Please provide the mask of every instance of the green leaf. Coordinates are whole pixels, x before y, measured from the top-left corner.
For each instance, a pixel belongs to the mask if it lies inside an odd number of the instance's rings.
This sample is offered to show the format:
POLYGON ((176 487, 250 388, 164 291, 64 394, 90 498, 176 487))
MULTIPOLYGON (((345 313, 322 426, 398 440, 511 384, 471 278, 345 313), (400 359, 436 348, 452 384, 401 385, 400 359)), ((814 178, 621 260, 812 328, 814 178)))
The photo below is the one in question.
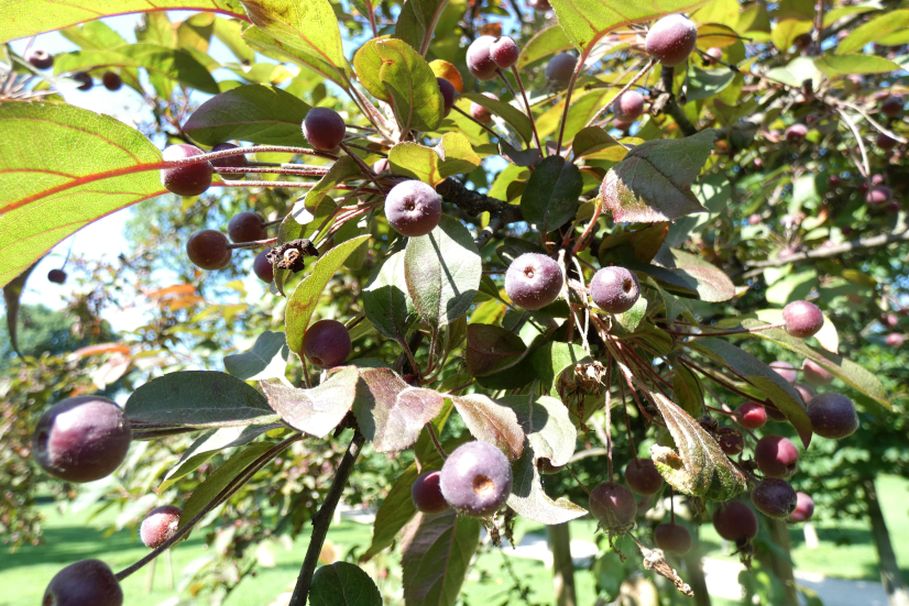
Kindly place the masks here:
POLYGON ((493 374, 517 363, 524 355, 527 349, 520 337, 513 332, 495 325, 474 323, 467 326, 467 345, 465 356, 467 367, 473 376, 483 376, 493 374))
POLYGON ((773 68, 767 71, 767 77, 778 81, 793 87, 801 88, 806 80, 811 80, 813 84, 812 88, 816 90, 822 78, 822 75, 811 58, 805 57, 797 57, 784 66, 773 68))
POLYGON ((539 61, 545 60, 560 52, 571 48, 572 44, 565 35, 564 30, 556 24, 543 29, 532 36, 522 47, 516 66, 520 70, 524 69, 539 61))
POLYGON ((476 153, 465 135, 455 132, 443 134, 438 144, 434 148, 439 158, 439 173, 443 179, 455 175, 469 173, 480 165, 481 159, 476 153))
POLYGON ((273 378, 284 377, 287 363, 288 351, 284 334, 280 332, 267 331, 259 335, 250 351, 225 356, 224 361, 225 370, 231 375, 244 380, 262 380, 273 378))
POLYGON ((306 194, 304 198, 304 204, 307 209, 314 212, 324 200, 328 197, 330 192, 336 185, 361 174, 361 170, 357 162, 350 157, 345 155, 333 162, 329 168, 327 173, 318 181, 313 186, 306 194))
POLYGON ((540 231, 547 232, 557 229, 573 218, 577 212, 579 203, 578 199, 582 191, 582 178, 577 166, 556 155, 545 158, 537 165, 531 176, 521 200, 520 206, 524 219, 537 226, 540 231))
POLYGON ((400 129, 405 132, 412 128, 425 131, 435 130, 442 118, 443 102, 436 78, 426 60, 406 42, 397 38, 380 37, 371 39, 358 50, 354 57, 354 65, 359 81, 374 96, 392 105, 400 129))
POLYGON ((673 364, 672 384, 673 392, 675 399, 687 413, 693 417, 698 417, 703 414, 704 400, 704 391, 700 382, 693 372, 681 364, 673 364))
POLYGON ((575 136, 572 143, 572 149, 576 157, 580 157, 613 148, 618 152, 617 160, 621 160, 626 154, 626 150, 622 147, 620 143, 607 133, 603 128, 592 126, 581 129, 575 136))
POLYGON ((25 270, 57 243, 86 225, 119 209, 166 192, 159 182, 160 152, 140 132, 112 118, 69 105, 37 102, 10 102, 0 103, 0 284, 5 285, 25 270), (27 133, 28 145, 23 145, 23 133, 27 133))
POLYGON ((744 491, 747 485, 746 477, 728 458, 714 439, 687 412, 660 393, 647 391, 651 399, 657 407, 676 446, 676 450, 657 444, 651 446, 651 458, 665 480, 677 491, 690 495, 724 501, 732 498, 744 491))
POLYGON ((322 255, 311 265, 311 269, 307 276, 299 283, 289 298, 285 315, 285 326, 288 345, 292 351, 299 355, 302 350, 303 337, 323 291, 330 280, 351 254, 369 239, 369 234, 364 234, 338 244, 322 255))
POLYGON ((459 516, 452 510, 437 514, 421 514, 408 525, 402 544, 402 556, 404 600, 406 606, 453 606, 456 602, 471 560, 479 542, 480 532, 480 523, 475 517, 459 516))
MULTIPOLYGON (((894 34, 901 34, 904 41, 909 41, 906 35, 909 30, 909 9, 887 10, 882 11, 879 15, 867 21, 854 29, 837 45, 836 54, 844 55, 859 51, 866 45, 873 42, 878 43, 894 34)), ((893 41, 888 40, 888 43, 895 44, 904 43, 897 40, 893 41)))
MULTIPOLYGON (((479 93, 463 93, 461 97, 486 108, 494 115, 501 117, 506 123, 513 127, 515 131, 524 141, 530 143, 532 136, 532 126, 530 120, 524 112, 510 103, 479 93)), ((464 110, 468 109, 465 105, 464 110)))
POLYGON ((196 109, 184 125, 185 132, 195 140, 206 145, 213 145, 233 139, 265 145, 300 145, 303 139, 301 125, 310 107, 298 98, 280 89, 258 85, 244 85, 213 97, 196 109))
POLYGON ((419 475, 416 463, 412 463, 398 476, 382 503, 378 508, 373 526, 373 536, 370 546, 360 557, 361 562, 367 561, 392 544, 398 532, 409 522, 416 512, 411 493, 413 484, 419 475))
POLYGON ((603 35, 619 27, 637 23, 647 23, 667 13, 687 12, 703 4, 705 0, 653 0, 646 2, 624 2, 620 0, 549 0, 557 16, 559 24, 568 38, 579 49, 590 49, 603 35))
POLYGON ((708 302, 721 302, 729 300, 735 296, 735 286, 726 274, 720 269, 698 256, 676 249, 663 247, 653 261, 654 265, 646 270, 660 280, 665 282, 671 288, 687 293, 694 293, 702 300, 708 302), (654 266, 667 271, 654 270, 654 266))
POLYGON ((332 373, 325 381, 314 387, 307 389, 296 388, 277 381, 265 381, 260 384, 272 409, 289 425, 307 434, 322 438, 326 436, 338 426, 351 408, 356 397, 359 377, 356 367, 346 366, 332 373))
POLYGON ((819 57, 814 60, 818 69, 826 75, 832 77, 854 74, 868 74, 885 73, 902 69, 900 65, 886 58, 872 55, 850 54, 838 54, 819 57))
POLYGON ((356 565, 346 562, 341 561, 318 568, 313 576, 309 599, 310 606, 382 606, 382 599, 377 587, 369 575, 356 565))
POLYGON ((525 434, 518 422, 516 415, 513 409, 503 405, 482 394, 471 394, 463 396, 452 396, 451 399, 468 430, 476 439, 485 441, 496 446, 501 450, 512 460, 519 458, 523 452, 524 448, 525 434))
POLYGON ((512 492, 507 499, 507 505, 521 516, 539 523, 549 525, 561 524, 586 515, 587 511, 564 497, 553 500, 544 490, 542 484, 542 477, 536 463, 537 455, 529 445, 520 459, 513 465, 513 475, 512 492))
POLYGON ((640 296, 631 309, 615 316, 617 321, 624 329, 630 333, 635 332, 646 314, 648 303, 646 297, 640 296))
POLYGON ((21 357, 21 353, 18 346, 18 314, 20 307, 20 299, 22 291, 29 276, 36 266, 37 262, 3 287, 3 295, 6 308, 6 322, 10 341, 11 349, 21 357))
POLYGON ((402 249, 386 259, 362 294, 364 310, 367 318, 380 333, 389 338, 399 340, 404 338, 408 317, 413 309, 413 303, 406 289, 405 274, 405 253, 402 249))
POLYGON ((247 425, 253 420, 274 416, 263 395, 243 381, 224 373, 211 371, 180 371, 166 374, 143 385, 134 391, 126 402, 125 413, 130 422, 172 426, 210 427, 215 426, 247 425))
POLYGON ((411 142, 398 143, 391 148, 388 158, 396 173, 402 173, 435 186, 448 177, 456 174, 472 172, 481 162, 466 137, 459 133, 446 133, 434 148, 411 142))
POLYGON ((395 37, 402 39, 415 49, 428 48, 428 44, 431 39, 434 30, 442 13, 448 4, 447 0, 407 0, 402 6, 395 25, 395 37))
POLYGON ((552 388, 563 371, 581 362, 586 361, 589 357, 585 350, 579 345, 555 341, 551 341, 537 348, 530 354, 530 361, 534 370, 535 378, 545 386, 552 388))
POLYGON ((427 235, 409 239, 405 251, 405 275, 407 286, 417 311, 423 320, 433 326, 444 326, 465 314, 473 302, 479 287, 482 270, 481 258, 469 231, 458 220, 444 216, 438 227, 427 235))
POLYGON ((798 36, 810 32, 813 28, 813 22, 809 20, 794 19, 790 18, 788 19, 780 19, 774 26, 771 31, 771 40, 776 48, 781 51, 785 52, 793 45, 795 40, 798 36))
POLYGON ((249 45, 263 52, 276 54, 298 62, 347 89, 349 81, 337 17, 329 0, 308 0, 301 2, 294 0, 241 0, 255 26, 247 29, 242 36, 249 45))
POLYGON ((692 213, 705 211, 691 190, 691 186, 707 159, 717 133, 712 130, 706 130, 682 139, 648 141, 631 150, 623 160, 609 171, 603 182, 600 192, 605 207, 611 211, 616 222, 649 222, 670 221, 692 213))
POLYGON ((236 2, 231 0, 119 0, 115 3, 102 4, 90 3, 74 3, 68 0, 9 0, 2 3, 3 18, 0 22, 0 43, 66 27, 76 24, 109 16, 174 8, 208 11, 212 11, 244 18, 236 2))

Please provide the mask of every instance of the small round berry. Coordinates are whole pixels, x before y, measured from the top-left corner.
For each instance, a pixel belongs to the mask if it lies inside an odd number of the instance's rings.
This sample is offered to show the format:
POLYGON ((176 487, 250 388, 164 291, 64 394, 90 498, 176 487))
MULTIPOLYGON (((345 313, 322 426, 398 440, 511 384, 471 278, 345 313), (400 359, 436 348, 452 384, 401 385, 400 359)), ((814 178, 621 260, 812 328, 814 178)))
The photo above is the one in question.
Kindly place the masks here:
MULTIPOLYGON (((202 194, 210 187, 214 170, 210 162, 203 160, 189 164, 184 164, 162 169, 160 173, 162 185, 170 192, 183 196, 194 196, 202 194)), ((162 159, 166 161, 175 161, 193 157, 205 153, 196 146, 185 144, 177 144, 169 146, 162 151, 162 159)))
POLYGON ((93 80, 90 74, 86 72, 75 72, 69 77, 77 83, 77 89, 83 91, 87 91, 93 89, 93 80))
POLYGON ((788 478, 796 471, 799 455, 797 448, 790 440, 781 436, 769 435, 761 438, 755 446, 755 462, 760 470, 768 477, 777 478, 788 478))
POLYGON ((265 283, 270 283, 274 281, 274 265, 268 260, 267 256, 271 249, 267 249, 258 253, 254 259, 253 266, 253 270, 256 276, 265 283))
POLYGON ((668 66, 673 66, 683 63, 694 49, 697 41, 697 29, 694 23, 689 19, 680 14, 670 14, 659 19, 649 30, 645 39, 645 49, 653 58, 668 66))
POLYGON ((27 62, 37 69, 44 70, 51 68, 53 65, 54 59, 53 55, 42 49, 34 49, 25 56, 27 62))
POLYGON ((904 102, 903 98, 899 96, 889 95, 882 101, 880 106, 882 113, 889 117, 897 117, 902 113, 904 102))
POLYGON ((538 11, 546 11, 551 9, 551 4, 550 6, 549 0, 528 0, 528 6, 538 11))
POLYGON ((788 520, 791 522, 804 522, 810 520, 814 512, 814 502, 810 495, 803 492, 796 492, 796 504, 795 508, 790 514, 788 520))
POLYGON ((303 345, 303 354, 316 365, 323 368, 330 368, 342 364, 350 354, 352 346, 349 333, 344 324, 335 320, 325 319, 316 322, 310 326, 304 334, 303 345))
POLYGON ((751 508, 739 501, 732 501, 721 505, 715 510, 712 521, 717 533, 724 539, 742 544, 755 537, 758 529, 758 520, 751 508))
POLYGON ((231 240, 235 243, 245 243, 267 239, 267 232, 265 226, 265 220, 259 213, 251 211, 242 211, 230 219, 228 226, 228 233, 231 240))
POLYGON ((705 51, 704 60, 705 64, 710 65, 714 65, 721 61, 723 56, 723 50, 717 47, 710 47, 705 51))
MULTIPOLYGON (((472 101, 470 107, 470 115, 476 120, 484 124, 489 124, 492 120, 492 112, 484 106, 476 102, 472 101)), ((498 100, 498 97, 492 93, 484 92, 483 95, 494 100, 498 100)))
POLYGON ((897 348, 901 347, 905 342, 907 338, 904 334, 894 332, 888 334, 885 338, 885 344, 892 348, 897 348))
POLYGON ((430 233, 439 223, 442 213, 442 198, 432 186, 417 180, 406 180, 394 186, 389 192, 386 197, 384 206, 386 217, 390 225, 400 234, 409 237, 423 236, 430 233))
POLYGON ((692 538, 688 529, 681 525, 673 523, 658 524, 654 529, 654 540, 657 546, 665 552, 671 553, 677 555, 683 555, 690 551, 692 544, 692 538))
POLYGON ((833 381, 833 375, 821 365, 810 359, 805 359, 803 362, 802 368, 804 379, 808 382, 815 385, 826 385, 833 381))
POLYGON ((37 461, 43 469, 52 475, 71 482, 88 482, 103 478, 111 474, 125 458, 131 441, 131 431, 122 409, 109 399, 97 396, 79 396, 63 400, 46 411, 39 420, 33 437, 32 450, 37 461))
POLYGON ((430 471, 419 476, 413 484, 411 492, 413 502, 417 510, 426 513, 434 513, 443 511, 448 509, 449 505, 442 494, 440 485, 441 475, 441 471, 430 471))
POLYGON ((483 517, 491 515, 503 505, 511 492, 512 482, 511 466, 506 456, 496 447, 484 441, 472 441, 461 445, 448 456, 441 470, 440 483, 441 492, 448 504, 460 513, 472 516, 483 517))
POLYGON ((182 511, 179 507, 167 505, 156 508, 149 512, 140 525, 139 533, 142 544, 151 549, 157 548, 172 538, 178 530, 182 511))
POLYGON ((516 63, 520 54, 520 49, 513 39, 507 36, 497 38, 490 46, 489 53, 494 63, 501 69, 507 69, 516 63))
POLYGON ((227 237, 219 231, 207 229, 195 233, 188 239, 186 246, 187 254, 191 262, 202 269, 209 270, 221 269, 227 266, 231 259, 232 253, 227 237))
POLYGON ((808 402, 815 396, 814 390, 808 386, 800 383, 795 383, 793 387, 801 398, 802 403, 805 408, 808 402))
POLYGON ((734 456, 740 454, 744 449, 744 438, 740 432, 732 428, 723 427, 716 430, 715 435, 718 444, 723 452, 728 456, 734 456))
POLYGON ((447 116, 450 112, 454 105, 457 93, 453 85, 446 79, 437 77, 438 87, 443 100, 443 116, 447 116))
POLYGON ((758 483, 751 494, 751 501, 759 511, 770 518, 785 519, 794 511, 797 501, 796 493, 790 484, 784 480, 776 478, 767 478, 758 483))
POLYGON ((123 592, 114 574, 107 564, 95 559, 87 559, 70 564, 58 572, 51 580, 47 587, 42 600, 42 606, 123 606, 123 592))
POLYGON ((50 282, 58 284, 65 284, 67 277, 67 275, 64 270, 60 269, 53 269, 48 272, 47 278, 50 282))
POLYGON ((556 87, 563 88, 567 86, 576 67, 577 63, 577 58, 574 54, 567 52, 563 52, 552 57, 548 63, 545 71, 547 80, 556 87))
POLYGON ((866 192, 865 199, 867 204, 875 209, 885 207, 892 199, 892 190, 888 186, 882 185, 874 185, 866 192))
POLYGON ((332 152, 342 143, 346 133, 346 126, 340 115, 332 109, 324 107, 313 107, 307 114, 302 124, 302 132, 308 143, 316 150, 326 152, 332 152))
POLYGON ((642 495, 649 495, 656 494, 662 488, 664 481, 652 460, 640 458, 635 458, 630 461, 626 467, 624 476, 626 482, 631 489, 635 492, 642 495))
POLYGON ((885 151, 890 151, 896 147, 898 143, 897 140, 883 133, 879 133, 876 138, 876 146, 885 151))
POLYGON ((785 131, 785 137, 787 141, 794 142, 799 142, 805 139, 809 128, 803 124, 797 123, 789 126, 785 131))
POLYGON ((806 338, 815 334, 820 330, 824 323, 824 318, 820 309, 812 303, 803 300, 799 300, 790 303, 785 306, 782 313, 785 324, 785 329, 790 335, 801 338, 806 338))
POLYGON ((116 91, 120 89, 123 83, 121 77, 116 72, 110 71, 106 71, 102 76, 102 83, 105 88, 111 91, 116 91))
POLYGON ((561 270, 557 262, 551 258, 541 253, 524 253, 513 260, 506 272, 505 279, 505 291, 515 305, 528 310, 535 310, 543 308, 556 300, 561 292, 564 283, 561 270))
POLYGON ((759 429, 765 425, 768 419, 768 415, 764 406, 757 402, 747 402, 738 407, 735 414, 738 421, 745 428, 751 430, 759 429))
POLYGON ((813 432, 820 436, 832 439, 841 439, 853 434, 859 428, 859 420, 853 402, 846 396, 836 393, 825 393, 815 397, 808 403, 808 415, 811 422, 813 432))
POLYGON ((491 45, 495 42, 496 38, 488 35, 483 35, 474 40, 469 46, 466 52, 466 63, 469 71, 479 80, 489 80, 494 79, 498 71, 498 67, 491 56, 491 45))
MULTIPOLYGON (((245 155, 239 154, 237 155, 229 156, 211 160, 212 167, 220 168, 245 168, 249 166, 249 161, 245 155)), ((217 152, 238 149, 238 146, 233 144, 224 142, 215 145, 210 151, 217 152)), ((237 178, 239 175, 231 173, 230 178, 237 178)))
POLYGON ((637 511, 637 505, 634 495, 625 487, 619 484, 608 482, 599 484, 592 489, 589 496, 588 506, 590 512, 599 522, 604 529, 612 531, 622 531, 632 527, 637 511))
POLYGON ((625 92, 617 99, 615 112, 618 117, 624 120, 632 121, 636 119, 643 113, 644 105, 644 97, 638 91, 630 90, 625 92))
POLYGON ((597 271, 590 282, 589 289, 592 300, 601 309, 609 313, 622 313, 631 309, 640 297, 640 289, 637 279, 633 273, 624 267, 614 266, 608 266, 597 271))
POLYGON ((378 175, 387 172, 391 172, 391 167, 390 163, 387 158, 380 158, 372 164, 372 171, 378 175))
POLYGON ((798 371, 793 365, 787 362, 778 360, 770 363, 769 366, 775 373, 788 383, 795 384, 798 378, 798 371))

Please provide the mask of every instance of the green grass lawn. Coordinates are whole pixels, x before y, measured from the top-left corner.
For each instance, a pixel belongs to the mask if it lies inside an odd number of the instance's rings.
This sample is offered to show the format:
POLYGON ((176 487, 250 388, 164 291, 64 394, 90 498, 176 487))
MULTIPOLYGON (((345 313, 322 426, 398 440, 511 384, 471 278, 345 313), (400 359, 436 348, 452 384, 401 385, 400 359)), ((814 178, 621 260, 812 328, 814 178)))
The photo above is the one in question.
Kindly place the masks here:
MULTIPOLYGON (((6 552, 0 562, 0 606, 34 606, 39 604, 47 581, 60 567, 79 559, 93 557, 104 559, 116 570, 126 566, 146 553, 134 531, 125 530, 107 535, 103 532, 113 519, 115 512, 107 512, 89 521, 89 514, 61 514, 54 506, 46 506, 45 540, 40 546, 24 548, 14 553, 6 552)), ((485 548, 479 558, 475 568, 470 572, 463 596, 467 605, 496 606, 500 604, 550 604, 552 595, 551 576, 541 562, 505 557, 494 548, 485 548), (507 595, 513 575, 531 590, 526 600, 507 595)), ((844 578, 878 580, 875 552, 868 529, 859 523, 846 522, 835 525, 822 523, 817 526, 821 544, 818 549, 807 549, 799 528, 792 529, 793 555, 798 569, 844 578)), ((266 606, 278 593, 291 589, 308 540, 307 536, 300 536, 291 549, 275 548, 275 566, 258 569, 256 576, 244 581, 226 601, 226 606, 266 606)), ((909 481, 885 476, 879 482, 882 504, 899 560, 905 570, 909 562, 909 481)), ((127 606, 148 606, 160 604, 177 593, 169 588, 165 558, 159 560, 153 590, 148 589, 148 569, 138 572, 124 582, 127 606)), ((328 539, 340 557, 353 547, 361 552, 370 541, 371 527, 350 521, 332 527, 328 539)), ((172 556, 179 583, 180 572, 205 555, 207 549, 201 538, 192 537, 173 550, 172 556)), ((579 570, 577 578, 579 604, 591 604, 594 599, 594 582, 591 573, 579 570)), ((726 557, 721 542, 709 525, 704 525, 701 538, 710 548, 708 557, 726 557)), ((595 528, 591 521, 580 521, 572 524, 572 538, 592 538, 595 528)), ((541 528, 522 523, 518 532, 542 532, 541 528)), ((390 587, 400 586, 400 578, 387 579, 390 587)))

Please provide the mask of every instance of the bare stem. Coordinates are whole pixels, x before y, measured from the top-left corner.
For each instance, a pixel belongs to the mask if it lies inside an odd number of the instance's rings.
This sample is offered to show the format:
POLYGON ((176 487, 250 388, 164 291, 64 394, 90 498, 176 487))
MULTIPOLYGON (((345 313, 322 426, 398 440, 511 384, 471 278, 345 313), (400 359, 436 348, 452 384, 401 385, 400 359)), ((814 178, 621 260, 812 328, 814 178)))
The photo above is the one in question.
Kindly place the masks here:
POLYGON ((546 154, 538 134, 535 118, 531 109, 524 85, 516 65, 512 65, 511 69, 522 97, 526 112, 531 125, 534 140, 540 152, 541 157, 545 157, 546 154))

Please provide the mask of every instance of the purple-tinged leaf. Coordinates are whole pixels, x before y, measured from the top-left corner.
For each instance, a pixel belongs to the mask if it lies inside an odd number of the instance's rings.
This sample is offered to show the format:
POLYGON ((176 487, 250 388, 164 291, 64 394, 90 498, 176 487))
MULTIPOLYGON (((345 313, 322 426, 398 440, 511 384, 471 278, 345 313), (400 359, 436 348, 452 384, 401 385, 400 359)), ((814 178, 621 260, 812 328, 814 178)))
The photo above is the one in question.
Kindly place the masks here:
POLYGON ((325 437, 337 427, 351 408, 356 397, 359 377, 357 367, 347 366, 333 373, 322 383, 312 388, 306 389, 295 388, 277 381, 266 381, 261 383, 269 404, 280 416, 289 425, 307 434, 319 437, 325 437))
POLYGON ((524 450, 525 434, 518 422, 517 417, 513 409, 498 403, 483 394, 471 394, 464 396, 456 396, 451 398, 454 405, 471 434, 478 439, 495 445, 504 452, 512 460, 519 458, 524 450))
POLYGON ((406 606, 453 606, 456 602, 470 562, 479 542, 480 532, 480 522, 475 518, 457 515, 453 510, 436 514, 419 514, 407 527, 402 543, 402 556, 404 600, 406 606))

